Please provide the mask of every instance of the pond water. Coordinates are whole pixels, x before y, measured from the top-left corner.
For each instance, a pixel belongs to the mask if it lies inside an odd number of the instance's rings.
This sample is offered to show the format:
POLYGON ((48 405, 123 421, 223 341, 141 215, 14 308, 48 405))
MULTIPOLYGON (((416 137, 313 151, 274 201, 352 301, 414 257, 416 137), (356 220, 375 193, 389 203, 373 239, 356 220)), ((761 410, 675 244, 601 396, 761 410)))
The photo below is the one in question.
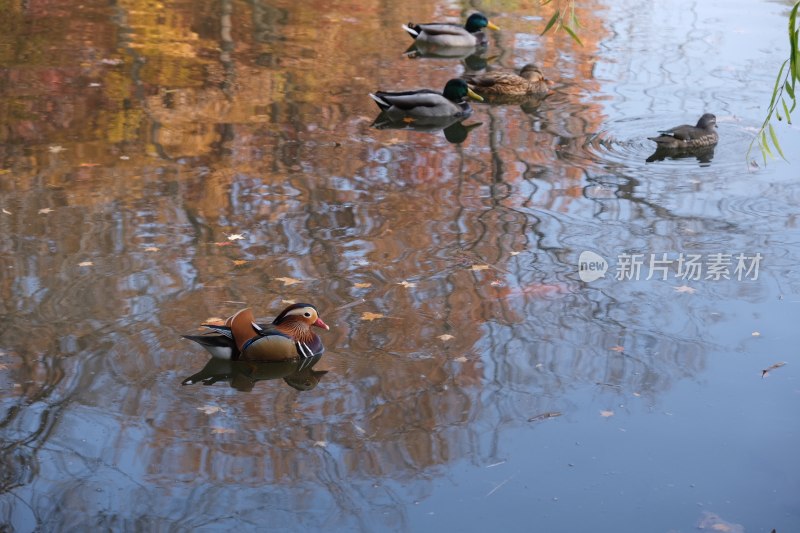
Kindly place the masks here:
POLYGON ((778 68, 788 54, 786 26, 791 3, 758 0, 586 1, 578 4, 580 47, 562 31, 539 35, 554 8, 534 0, 514 2, 298 2, 278 1, 58 2, 4 2, 0 19, 0 356, 0 522, 10 531, 96 530, 477 531, 750 532, 800 532, 800 376, 798 372, 800 137, 797 126, 775 123, 788 162, 744 155, 763 118, 778 68), (321 334, 328 350, 311 372, 207 369, 208 353, 180 335, 196 333, 201 322, 250 306, 262 318, 274 317, 288 301, 311 301, 332 330, 321 334), (474 114, 454 129, 426 131, 371 127, 379 110, 367 94, 379 89, 440 88, 469 68, 518 68, 532 61, 542 67, 554 90, 543 101, 504 105, 473 104, 474 114), (462 59, 404 56, 411 41, 400 26, 409 21, 459 20, 478 8, 499 26, 484 57, 462 59), (705 111, 717 114, 720 140, 713 153, 648 162, 657 130, 694 121, 705 111), (608 271, 598 280, 578 268, 581 261, 608 271))

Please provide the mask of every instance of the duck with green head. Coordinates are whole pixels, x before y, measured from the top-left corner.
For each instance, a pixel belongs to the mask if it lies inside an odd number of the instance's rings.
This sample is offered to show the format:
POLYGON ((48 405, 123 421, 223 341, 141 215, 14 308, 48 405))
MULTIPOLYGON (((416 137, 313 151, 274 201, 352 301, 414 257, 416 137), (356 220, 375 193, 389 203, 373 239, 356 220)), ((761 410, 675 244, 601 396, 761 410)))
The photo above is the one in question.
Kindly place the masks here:
POLYGON ((500 30, 497 26, 488 20, 486 16, 480 13, 474 13, 467 20, 465 26, 449 23, 431 23, 417 24, 410 22, 402 27, 415 39, 415 43, 423 43, 427 45, 435 45, 445 47, 467 47, 482 46, 487 44, 487 39, 482 30, 487 27, 494 30, 500 30))
POLYGON ((399 92, 391 92, 379 91, 370 95, 384 113, 392 120, 400 120, 406 118, 449 117, 467 117, 471 112, 471 108, 466 101, 467 96, 480 102, 483 98, 472 91, 464 80, 458 79, 450 79, 441 93, 428 89, 399 92))

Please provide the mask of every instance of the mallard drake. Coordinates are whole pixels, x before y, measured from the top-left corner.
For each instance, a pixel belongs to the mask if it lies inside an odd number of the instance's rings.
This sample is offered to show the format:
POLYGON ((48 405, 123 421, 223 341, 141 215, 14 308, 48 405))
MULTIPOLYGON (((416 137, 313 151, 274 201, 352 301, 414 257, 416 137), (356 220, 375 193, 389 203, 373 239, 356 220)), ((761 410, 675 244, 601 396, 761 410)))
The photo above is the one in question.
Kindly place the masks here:
POLYGON ((442 117, 457 117, 468 116, 471 112, 471 108, 464 98, 469 97, 481 102, 483 98, 472 91, 464 80, 458 79, 452 79, 447 82, 442 93, 427 89, 399 92, 387 92, 379 91, 370 95, 391 120, 399 120, 405 118, 442 117))
POLYGON ((465 26, 449 23, 433 23, 417 24, 410 22, 402 27, 415 39, 415 42, 446 47, 464 47, 483 46, 488 42, 482 30, 487 27, 494 30, 499 30, 499 27, 492 23, 482 13, 473 13, 467 20, 465 26))
POLYGON ((521 69, 519 74, 508 72, 491 72, 473 75, 465 75, 464 78, 472 90, 483 96, 521 96, 544 95, 549 92, 548 83, 539 67, 532 64, 527 64, 521 69))
POLYGON ((702 115, 695 126, 687 125, 682 125, 658 132, 662 135, 648 138, 656 142, 659 148, 672 149, 686 149, 703 147, 715 145, 718 141, 718 133, 715 131, 716 127, 716 118, 714 114, 707 113, 702 115))
POLYGON ((319 317, 317 309, 312 304, 298 303, 287 307, 269 324, 257 324, 250 308, 241 310, 226 320, 225 325, 203 324, 211 332, 201 335, 184 335, 183 337, 199 343, 215 358, 250 361, 285 361, 310 358, 323 354, 324 347, 319 336, 311 330, 312 325, 329 331, 329 327, 319 317))

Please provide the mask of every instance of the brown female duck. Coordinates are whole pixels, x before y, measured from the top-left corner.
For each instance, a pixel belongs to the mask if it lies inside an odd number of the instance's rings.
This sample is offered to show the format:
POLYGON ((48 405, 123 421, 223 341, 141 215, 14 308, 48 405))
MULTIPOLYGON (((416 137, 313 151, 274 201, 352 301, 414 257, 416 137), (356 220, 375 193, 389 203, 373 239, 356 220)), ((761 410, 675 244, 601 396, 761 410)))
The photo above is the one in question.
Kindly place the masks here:
POLYGON ((673 149, 687 149, 705 147, 715 145, 718 141, 718 134, 716 131, 716 118, 714 114, 707 113, 702 115, 695 126, 687 125, 681 125, 659 132, 661 135, 649 138, 657 143, 658 148, 673 149))
POLYGON ((523 96, 546 95, 549 91, 548 82, 545 78, 540 68, 532 64, 527 64, 521 69, 519 74, 508 72, 490 72, 478 75, 466 75, 462 78, 465 79, 472 90, 484 97, 499 96, 523 96))

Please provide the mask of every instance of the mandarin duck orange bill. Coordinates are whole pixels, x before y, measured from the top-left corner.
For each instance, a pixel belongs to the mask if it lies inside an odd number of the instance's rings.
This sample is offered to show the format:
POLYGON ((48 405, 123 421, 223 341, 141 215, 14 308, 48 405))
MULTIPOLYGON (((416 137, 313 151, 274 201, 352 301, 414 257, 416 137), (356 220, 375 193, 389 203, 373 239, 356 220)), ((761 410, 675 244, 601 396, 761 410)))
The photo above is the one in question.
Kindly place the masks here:
POLYGON ((326 330, 330 329, 320 317, 315 306, 305 303, 297 303, 287 307, 269 324, 257 324, 250 308, 241 310, 226 320, 225 325, 202 324, 211 331, 201 335, 184 335, 183 337, 202 345, 214 358, 262 362, 285 361, 311 358, 321 355, 324 351, 323 343, 311 327, 318 327, 326 330))

